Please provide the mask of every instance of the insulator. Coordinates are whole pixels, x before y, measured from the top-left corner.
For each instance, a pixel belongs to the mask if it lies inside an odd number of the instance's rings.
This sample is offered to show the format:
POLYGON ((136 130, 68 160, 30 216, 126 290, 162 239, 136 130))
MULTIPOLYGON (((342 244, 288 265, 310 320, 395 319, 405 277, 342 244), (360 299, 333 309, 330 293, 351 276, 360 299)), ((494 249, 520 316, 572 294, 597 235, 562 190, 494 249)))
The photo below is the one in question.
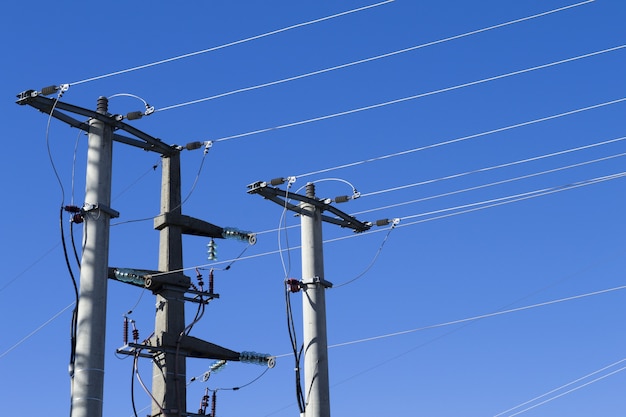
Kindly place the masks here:
POLYGON ((222 370, 227 365, 227 361, 225 360, 219 360, 210 365, 209 370, 210 373, 216 373, 222 370))
POLYGON ((217 245, 213 239, 211 239, 207 246, 208 254, 208 260, 217 260, 217 245))
POLYGON ((212 394, 212 400, 211 413, 211 417, 216 417, 216 396, 217 390, 214 390, 212 394))
POLYGON ((49 95, 55 93, 58 89, 58 87, 54 85, 50 86, 49 86, 42 88, 41 93, 43 95, 49 95))
POLYGON ((66 205, 68 206, 64 206, 64 211, 71 213, 79 213, 81 212, 81 208, 77 206, 71 205, 66 205))
POLYGON ((203 142, 195 141, 197 142, 192 142, 188 143, 183 147, 188 150, 193 150, 201 148, 204 144, 203 142))
POLYGON ((139 333, 138 329, 134 328, 132 331, 132 334, 134 342, 138 342, 139 338, 139 333))
POLYGON ((250 237, 252 234, 251 232, 243 231, 233 227, 224 227, 222 233, 222 237, 229 239, 233 239, 241 241, 249 241, 250 237))
POLYGON ((286 282, 289 287, 290 292, 296 293, 294 292, 299 292, 301 288, 300 283, 300 281, 296 279, 291 278, 286 280, 286 282))
POLYGON ((128 340, 129 324, 128 319, 125 315, 124 320, 123 329, 124 327, 123 334, 123 344, 126 345, 128 344, 128 340))
POLYGON ((198 414, 202 415, 206 415, 206 411, 208 407, 209 403, 208 387, 207 389, 206 387, 205 392, 205 393, 202 398, 199 411, 198 410, 198 414))
POLYGON ((387 225, 391 223, 391 220, 389 219, 379 219, 381 220, 376 220, 375 224, 377 225, 375 226, 383 226, 387 225))
POLYGON ((144 114, 140 111, 133 111, 135 112, 131 112, 127 113, 126 118, 129 120, 136 120, 142 118, 144 114))
POLYGON ((281 177, 279 178, 275 178, 271 180, 270 179, 270 184, 273 186, 284 184, 286 180, 286 179, 281 177))
POLYGON ((261 365, 266 365, 271 357, 269 354, 263 354, 255 352, 245 351, 240 353, 240 361, 245 363, 249 363, 261 365))
POLYGON ((114 274, 116 279, 120 281, 138 285, 143 286, 145 285, 145 274, 141 271, 134 270, 130 269, 115 269, 114 274))
POLYGON ((214 288, 214 274, 212 269, 211 268, 209 275, 209 294, 213 294, 214 288))
POLYGON ((334 198, 335 203, 343 203, 348 201, 352 198, 350 196, 344 195, 343 196, 339 196, 334 198))
POLYGON ((80 224, 84 221, 84 217, 81 213, 77 213, 72 216, 70 220, 71 222, 76 224, 80 224))

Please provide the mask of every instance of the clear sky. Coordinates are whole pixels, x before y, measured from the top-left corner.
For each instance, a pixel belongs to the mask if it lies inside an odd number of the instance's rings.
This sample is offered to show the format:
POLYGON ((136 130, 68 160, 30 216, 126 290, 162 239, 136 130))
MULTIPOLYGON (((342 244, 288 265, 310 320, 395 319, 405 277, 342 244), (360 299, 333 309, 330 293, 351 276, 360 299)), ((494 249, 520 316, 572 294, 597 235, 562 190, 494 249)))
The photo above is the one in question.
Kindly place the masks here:
MULTIPOLYGON (((190 334, 234 350, 265 352, 278 356, 276 367, 262 375, 264 367, 234 363, 202 382, 211 361, 188 360, 188 396, 188 411, 196 411, 206 388, 218 391, 217 416, 298 416, 283 281, 301 276, 299 219, 272 202, 246 192, 248 183, 295 175, 294 192, 314 181, 319 198, 361 193, 361 197, 336 207, 362 220, 401 219, 393 231, 382 226, 358 235, 329 223, 323 226, 325 277, 337 287, 326 291, 332 412, 333 416, 373 415, 419 416, 620 416, 626 414, 626 335, 623 327, 626 255, 625 136, 626 3, 620 0, 586 1, 393 1, 356 11, 377 2, 358 1, 328 2, 259 1, 229 2, 50 2, 38 0, 7 3, 0 18, 3 62, 2 108, 4 156, 0 169, 3 186, 0 366, 2 415, 68 414, 70 402, 68 367, 73 289, 61 246, 59 207, 84 202, 86 135, 30 107, 15 104, 15 95, 25 90, 69 83, 61 101, 94 110, 98 96, 109 97, 109 112, 119 114, 145 109, 142 99, 156 112, 129 124, 169 144, 214 141, 206 157, 201 150, 181 154, 185 214, 218 224, 258 232, 258 244, 249 247, 239 242, 219 240, 218 263, 207 261, 205 238, 185 237, 184 262, 189 277, 215 269, 215 290, 219 295, 190 334)), ((112 207, 121 213, 111 229, 110 266, 157 269, 158 237, 151 218, 158 214, 161 172, 159 155, 118 143, 114 145, 112 207)), ((154 295, 112 280, 108 289, 104 417, 131 417, 132 359, 114 353, 122 345, 122 318, 129 310, 143 339, 154 327, 154 295)), ((136 380, 134 398, 140 416, 149 413, 150 399, 136 380)), ((301 338, 301 294, 291 296, 299 342, 301 338)), ((139 375, 150 386, 151 368, 148 358, 139 360, 139 375)), ((69 215, 61 221, 69 242, 69 215)), ((81 226, 73 232, 80 251, 81 226)), ((187 321, 194 317, 194 306, 188 305, 187 321)))

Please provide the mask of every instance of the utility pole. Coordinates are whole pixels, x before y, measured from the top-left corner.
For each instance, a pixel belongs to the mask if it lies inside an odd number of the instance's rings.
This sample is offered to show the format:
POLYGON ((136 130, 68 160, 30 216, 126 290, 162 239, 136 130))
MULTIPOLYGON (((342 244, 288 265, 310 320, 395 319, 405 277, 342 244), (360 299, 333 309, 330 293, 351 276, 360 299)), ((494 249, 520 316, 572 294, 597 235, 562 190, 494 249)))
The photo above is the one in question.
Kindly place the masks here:
MULTIPOLYGON (((152 407, 152 415, 155 416, 167 409, 173 415, 180 415, 179 410, 186 411, 186 362, 185 357, 175 350, 171 352, 165 351, 154 357, 152 389, 155 400, 152 407)), ((166 334, 180 335, 185 329, 184 290, 177 286, 171 286, 156 294, 155 338, 160 339, 166 334)), ((181 215, 180 153, 162 158, 161 211, 161 215, 181 215)), ((183 269, 182 235, 181 227, 176 225, 167 225, 160 229, 158 270, 163 271, 179 271, 183 269)), ((158 342, 163 343, 163 339, 158 342)))
MULTIPOLYGON (((325 289, 333 285, 324 280, 323 247, 321 209, 315 205, 304 201, 301 205, 302 210, 301 223, 302 290, 303 314, 304 372, 306 392, 306 415, 310 417, 330 417, 330 403, 326 321, 325 289)), ((315 199, 315 185, 309 182, 306 186, 306 198, 315 199)))
MULTIPOLYGON (((102 417, 106 315, 108 264, 110 218, 117 215, 110 208, 112 161, 112 130, 110 126, 96 119, 90 119, 89 127, 84 216, 84 246, 81 263, 80 278, 80 292, 77 313, 77 325, 75 355, 75 363, 73 371, 71 417, 102 417)), ((97 105, 97 112, 103 115, 107 114, 108 104, 107 98, 99 97, 97 105)))
MULTIPOLYGON (((125 334, 125 346, 116 352, 139 357, 150 357, 153 361, 153 416, 172 416, 183 417, 199 415, 186 412, 186 358, 191 357, 244 362, 274 366, 275 358, 267 354, 233 351, 188 335, 185 326, 184 301, 204 304, 219 296, 210 290, 196 289, 189 278, 183 275, 182 235, 187 234, 213 238, 233 238, 254 244, 257 238, 254 234, 231 228, 224 228, 181 214, 180 151, 201 148, 203 143, 193 142, 184 146, 169 145, 121 121, 140 118, 144 113, 134 111, 126 116, 108 114, 107 98, 98 99, 97 112, 45 97, 58 91, 60 97, 69 85, 46 87, 40 91, 28 90, 18 94, 17 104, 31 106, 74 127, 89 133, 89 144, 85 204, 79 214, 85 221, 84 233, 86 242, 81 265, 75 368, 72 372, 72 417, 101 417, 103 404, 105 327, 107 286, 107 278, 150 289, 157 297, 157 307, 154 336, 141 344, 135 336, 130 344, 125 334), (109 230, 110 218, 120 215, 109 207, 110 202, 113 140, 159 154, 163 157, 163 172, 161 192, 161 214, 154 219, 154 228, 160 231, 159 250, 159 271, 113 268, 108 266, 109 230), (88 118, 88 123, 69 116, 68 112, 88 118), (117 134, 115 130, 127 132, 130 136, 117 134)), ((206 151, 211 143, 204 143, 206 151)))
MULTIPOLYGON (((303 329, 305 396, 305 417, 330 417, 330 404, 325 289, 333 286, 324 277, 322 226, 323 221, 352 229, 356 232, 363 232, 372 227, 370 223, 361 222, 330 205, 330 200, 319 200, 315 195, 315 187, 313 183, 307 183, 305 196, 287 192, 270 186, 283 183, 285 179, 280 178, 269 182, 257 182, 248 186, 248 193, 257 194, 301 215, 301 233, 302 279, 299 285, 303 292, 303 329), (289 199, 300 201, 299 206, 289 203, 289 199), (336 217, 324 215, 324 210, 333 213, 336 217)), ((348 201, 348 197, 343 196, 335 199, 337 201, 348 201)))

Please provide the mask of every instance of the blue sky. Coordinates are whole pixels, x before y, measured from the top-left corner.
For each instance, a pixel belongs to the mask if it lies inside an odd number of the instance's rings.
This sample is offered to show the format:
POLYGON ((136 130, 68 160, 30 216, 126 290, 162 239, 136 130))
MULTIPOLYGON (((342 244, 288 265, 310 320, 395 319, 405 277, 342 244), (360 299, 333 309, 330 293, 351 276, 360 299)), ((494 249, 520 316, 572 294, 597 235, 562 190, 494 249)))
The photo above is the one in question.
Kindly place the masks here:
MULTIPOLYGON (((78 3, 33 1, 8 4, 1 18, 4 63, 1 104, 6 157, 1 167, 5 200, 2 213, 4 275, 0 280, 0 369, 4 415, 49 411, 58 416, 69 413, 69 337, 73 289, 60 245, 59 206, 83 203, 87 136, 29 107, 14 104, 17 93, 50 85, 71 84, 61 101, 93 109, 99 96, 110 97, 109 111, 121 114, 144 109, 143 99, 156 111, 131 125, 169 144, 214 141, 206 157, 201 150, 182 153, 184 214, 258 233, 258 243, 250 247, 235 241, 219 241, 217 264, 206 260, 206 238, 185 237, 184 260, 188 276, 215 268, 217 300, 212 301, 191 334, 237 351, 253 350, 278 355, 277 366, 237 392, 225 388, 245 386, 264 372, 263 367, 233 363, 206 381, 188 383, 188 409, 195 412, 206 389, 218 389, 217 415, 292 416, 298 413, 286 320, 283 280, 287 276, 300 279, 299 220, 274 203, 246 193, 248 183, 295 175, 294 191, 313 180, 320 198, 351 194, 354 188, 363 196, 337 207, 365 221, 399 217, 398 227, 359 234, 328 224, 323 227, 325 276, 338 287, 327 291, 327 307, 332 415, 494 416, 623 415, 626 409, 623 317, 626 256, 623 179, 626 41, 623 28, 626 6, 619 0, 579 2, 555 1, 323 2, 315 5, 298 2, 143 2, 78 3)), ((114 146, 112 207, 121 213, 111 229, 110 266, 157 268, 158 236, 150 219, 159 213, 160 170, 159 156, 117 142, 114 146)), ((142 337, 148 337, 154 327, 154 295, 117 282, 108 282, 104 417, 132 416, 131 395, 132 360, 114 354, 122 344, 122 318, 130 310, 142 337)), ((188 360, 188 379, 203 375, 211 362, 188 360)), ((148 395, 135 382, 135 400, 139 411, 151 405, 148 395)), ((292 295, 297 331, 301 331, 300 294, 292 295)), ((138 367, 143 380, 151 381, 151 365, 144 359, 138 367)), ((65 234, 69 238, 69 218, 64 215, 65 234)), ((73 235, 80 245, 81 227, 73 235)))

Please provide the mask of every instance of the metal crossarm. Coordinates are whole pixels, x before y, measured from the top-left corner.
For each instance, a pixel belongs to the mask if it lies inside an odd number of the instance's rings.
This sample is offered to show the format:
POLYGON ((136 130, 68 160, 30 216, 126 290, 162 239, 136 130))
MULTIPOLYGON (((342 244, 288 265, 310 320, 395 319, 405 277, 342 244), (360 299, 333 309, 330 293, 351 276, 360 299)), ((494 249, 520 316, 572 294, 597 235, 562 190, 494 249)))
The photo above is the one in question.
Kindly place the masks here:
POLYGON ((180 151, 179 150, 162 142, 161 140, 153 137, 121 121, 121 117, 119 116, 104 114, 43 96, 33 90, 28 90, 18 95, 17 104, 24 105, 29 105, 62 121, 74 127, 89 133, 89 125, 87 122, 78 120, 63 112, 61 110, 83 116, 90 119, 95 119, 107 124, 116 130, 122 130, 136 137, 137 139, 113 133, 113 140, 133 146, 141 148, 148 151, 153 151, 165 156, 169 156, 180 151))
POLYGON ((288 198, 313 205, 323 212, 324 211, 331 213, 338 217, 333 217, 321 214, 322 221, 353 229, 357 233, 363 232, 371 229, 372 223, 362 222, 334 207, 329 202, 293 193, 278 188, 267 186, 266 182, 257 182, 248 186, 248 193, 253 194, 258 194, 290 210, 298 213, 302 215, 308 215, 308 212, 304 210, 300 206, 288 202, 288 198))

